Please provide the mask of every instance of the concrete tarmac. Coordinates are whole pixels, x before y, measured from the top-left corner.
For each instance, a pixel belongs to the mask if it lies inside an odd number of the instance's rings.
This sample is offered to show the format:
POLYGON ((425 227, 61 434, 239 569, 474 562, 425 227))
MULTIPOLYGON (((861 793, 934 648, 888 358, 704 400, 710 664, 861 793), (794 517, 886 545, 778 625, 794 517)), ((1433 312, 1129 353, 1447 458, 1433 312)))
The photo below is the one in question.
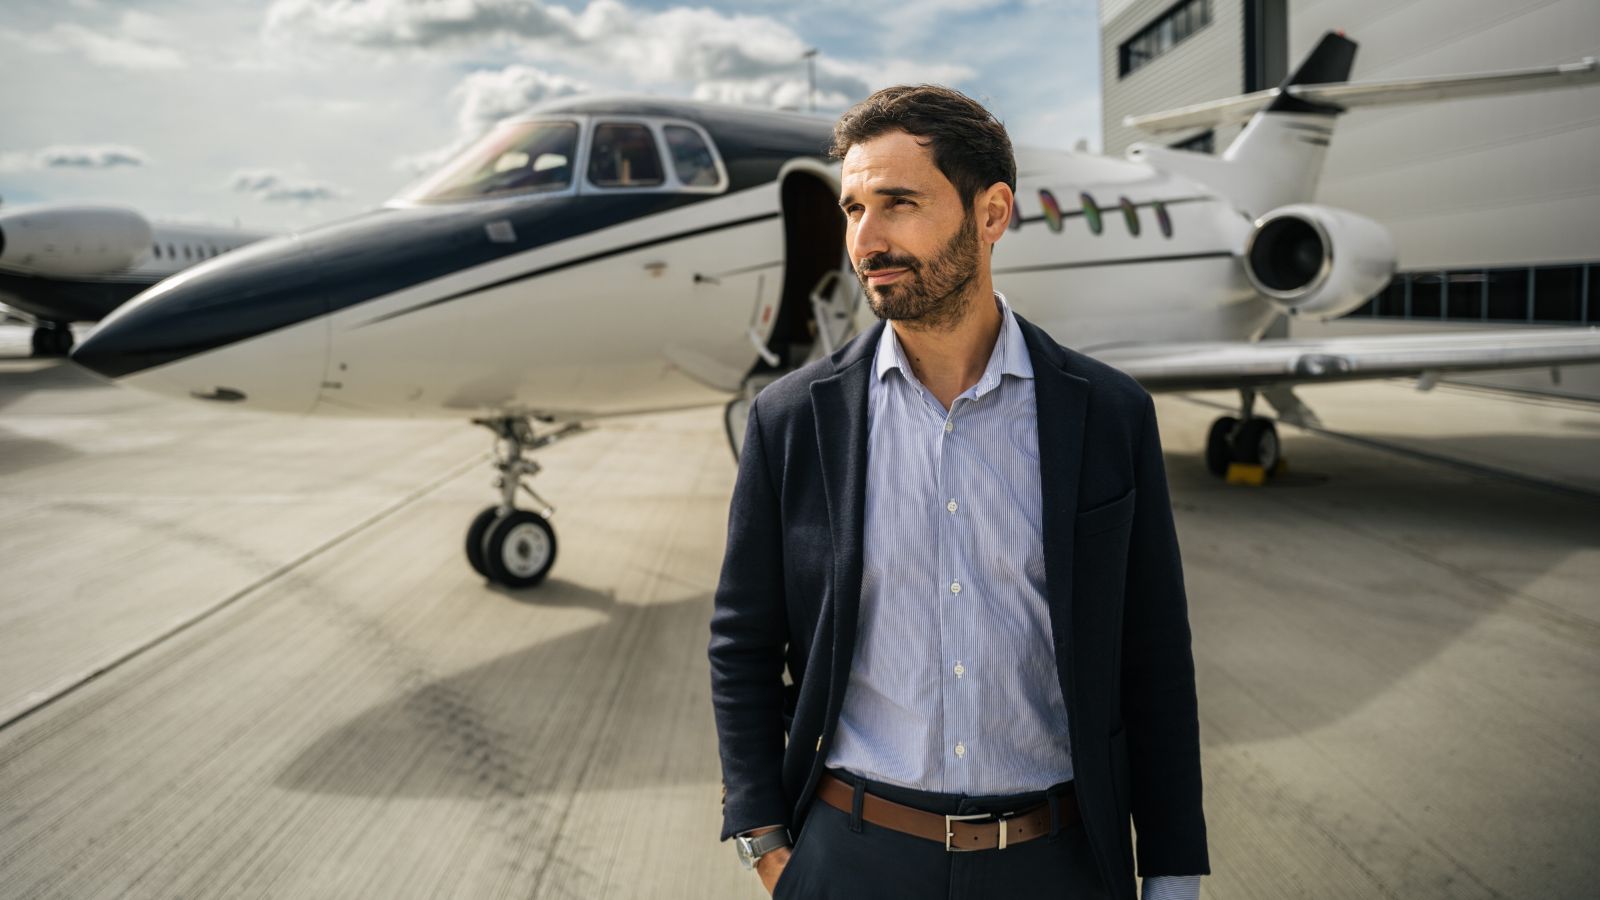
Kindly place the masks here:
MULTIPOLYGON (((716 409, 623 419, 540 452, 538 488, 555 506, 560 555, 548 584, 524 593, 490 589, 467 568, 460 545, 468 519, 492 500, 488 433, 461 423, 331 422, 246 416, 232 410, 158 400, 106 385, 64 363, 27 360, 11 334, 0 334, 0 723, 0 897, 763 897, 717 834, 719 777, 705 651, 734 472, 716 409)), ((1289 476, 1262 489, 1225 486, 1201 471, 1200 442, 1223 394, 1158 398, 1195 633, 1213 869, 1208 898, 1582 896, 1600 879, 1600 766, 1600 497, 1600 408, 1385 383, 1301 390, 1332 434, 1283 428, 1289 476)))

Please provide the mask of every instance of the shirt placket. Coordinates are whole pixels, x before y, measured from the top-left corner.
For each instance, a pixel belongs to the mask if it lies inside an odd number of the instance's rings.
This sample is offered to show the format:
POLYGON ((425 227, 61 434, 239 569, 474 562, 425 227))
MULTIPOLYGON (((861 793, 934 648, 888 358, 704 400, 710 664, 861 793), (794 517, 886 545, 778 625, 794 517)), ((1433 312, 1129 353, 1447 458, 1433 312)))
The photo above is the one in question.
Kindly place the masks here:
POLYGON ((975 699, 977 695, 970 671, 972 647, 968 645, 976 625, 974 612, 978 586, 972 579, 974 561, 968 557, 971 545, 970 516, 962 514, 965 495, 964 434, 958 433, 957 424, 969 421, 964 414, 972 400, 966 393, 955 399, 939 426, 937 464, 940 506, 934 513, 941 524, 937 529, 940 559, 946 586, 939 601, 940 675, 944 738, 941 749, 944 792, 969 793, 972 784, 971 769, 977 744, 975 699))

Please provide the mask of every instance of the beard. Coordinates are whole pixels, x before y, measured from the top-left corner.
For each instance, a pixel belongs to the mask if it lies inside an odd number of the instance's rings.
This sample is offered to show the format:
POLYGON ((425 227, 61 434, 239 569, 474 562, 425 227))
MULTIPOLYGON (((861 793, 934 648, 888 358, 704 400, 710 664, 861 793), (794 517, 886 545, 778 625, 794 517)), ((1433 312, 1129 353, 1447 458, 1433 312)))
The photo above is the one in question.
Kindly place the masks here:
POLYGON ((980 247, 975 215, 969 208, 955 233, 932 259, 926 262, 911 256, 885 254, 870 258, 856 268, 870 309, 878 318, 901 321, 918 330, 947 330, 960 322, 967 310, 964 293, 976 276, 980 262, 980 247), (874 271, 904 269, 907 273, 895 282, 874 287, 868 281, 868 275, 874 271))

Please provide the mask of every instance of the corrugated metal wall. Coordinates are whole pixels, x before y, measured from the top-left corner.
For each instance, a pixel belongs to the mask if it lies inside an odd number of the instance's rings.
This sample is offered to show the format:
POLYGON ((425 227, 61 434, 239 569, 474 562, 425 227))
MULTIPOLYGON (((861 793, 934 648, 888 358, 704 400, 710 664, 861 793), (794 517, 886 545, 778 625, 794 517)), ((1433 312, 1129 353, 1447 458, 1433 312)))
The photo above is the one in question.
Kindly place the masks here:
MULTIPOLYGON (((1243 80, 1243 5, 1235 0, 1212 0, 1212 22, 1155 60, 1123 78, 1119 78, 1118 51, 1121 44, 1174 5, 1175 0, 1101 0, 1101 49, 1103 150, 1107 155, 1121 156, 1134 141, 1152 141, 1164 144, 1176 143, 1194 132, 1178 133, 1156 137, 1121 125, 1124 116, 1149 113, 1242 93, 1243 80)), ((1239 126, 1217 130, 1216 147, 1219 153, 1239 131, 1239 126)))

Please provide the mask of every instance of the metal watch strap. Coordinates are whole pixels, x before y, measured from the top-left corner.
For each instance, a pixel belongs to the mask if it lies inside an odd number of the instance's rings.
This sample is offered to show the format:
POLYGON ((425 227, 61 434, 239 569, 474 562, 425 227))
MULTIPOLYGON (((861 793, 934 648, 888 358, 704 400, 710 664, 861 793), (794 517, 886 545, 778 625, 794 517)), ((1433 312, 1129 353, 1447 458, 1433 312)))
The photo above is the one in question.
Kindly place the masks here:
POLYGON ((752 859, 758 859, 763 855, 781 847, 791 847, 791 840, 786 828, 779 828, 747 839, 752 859))

